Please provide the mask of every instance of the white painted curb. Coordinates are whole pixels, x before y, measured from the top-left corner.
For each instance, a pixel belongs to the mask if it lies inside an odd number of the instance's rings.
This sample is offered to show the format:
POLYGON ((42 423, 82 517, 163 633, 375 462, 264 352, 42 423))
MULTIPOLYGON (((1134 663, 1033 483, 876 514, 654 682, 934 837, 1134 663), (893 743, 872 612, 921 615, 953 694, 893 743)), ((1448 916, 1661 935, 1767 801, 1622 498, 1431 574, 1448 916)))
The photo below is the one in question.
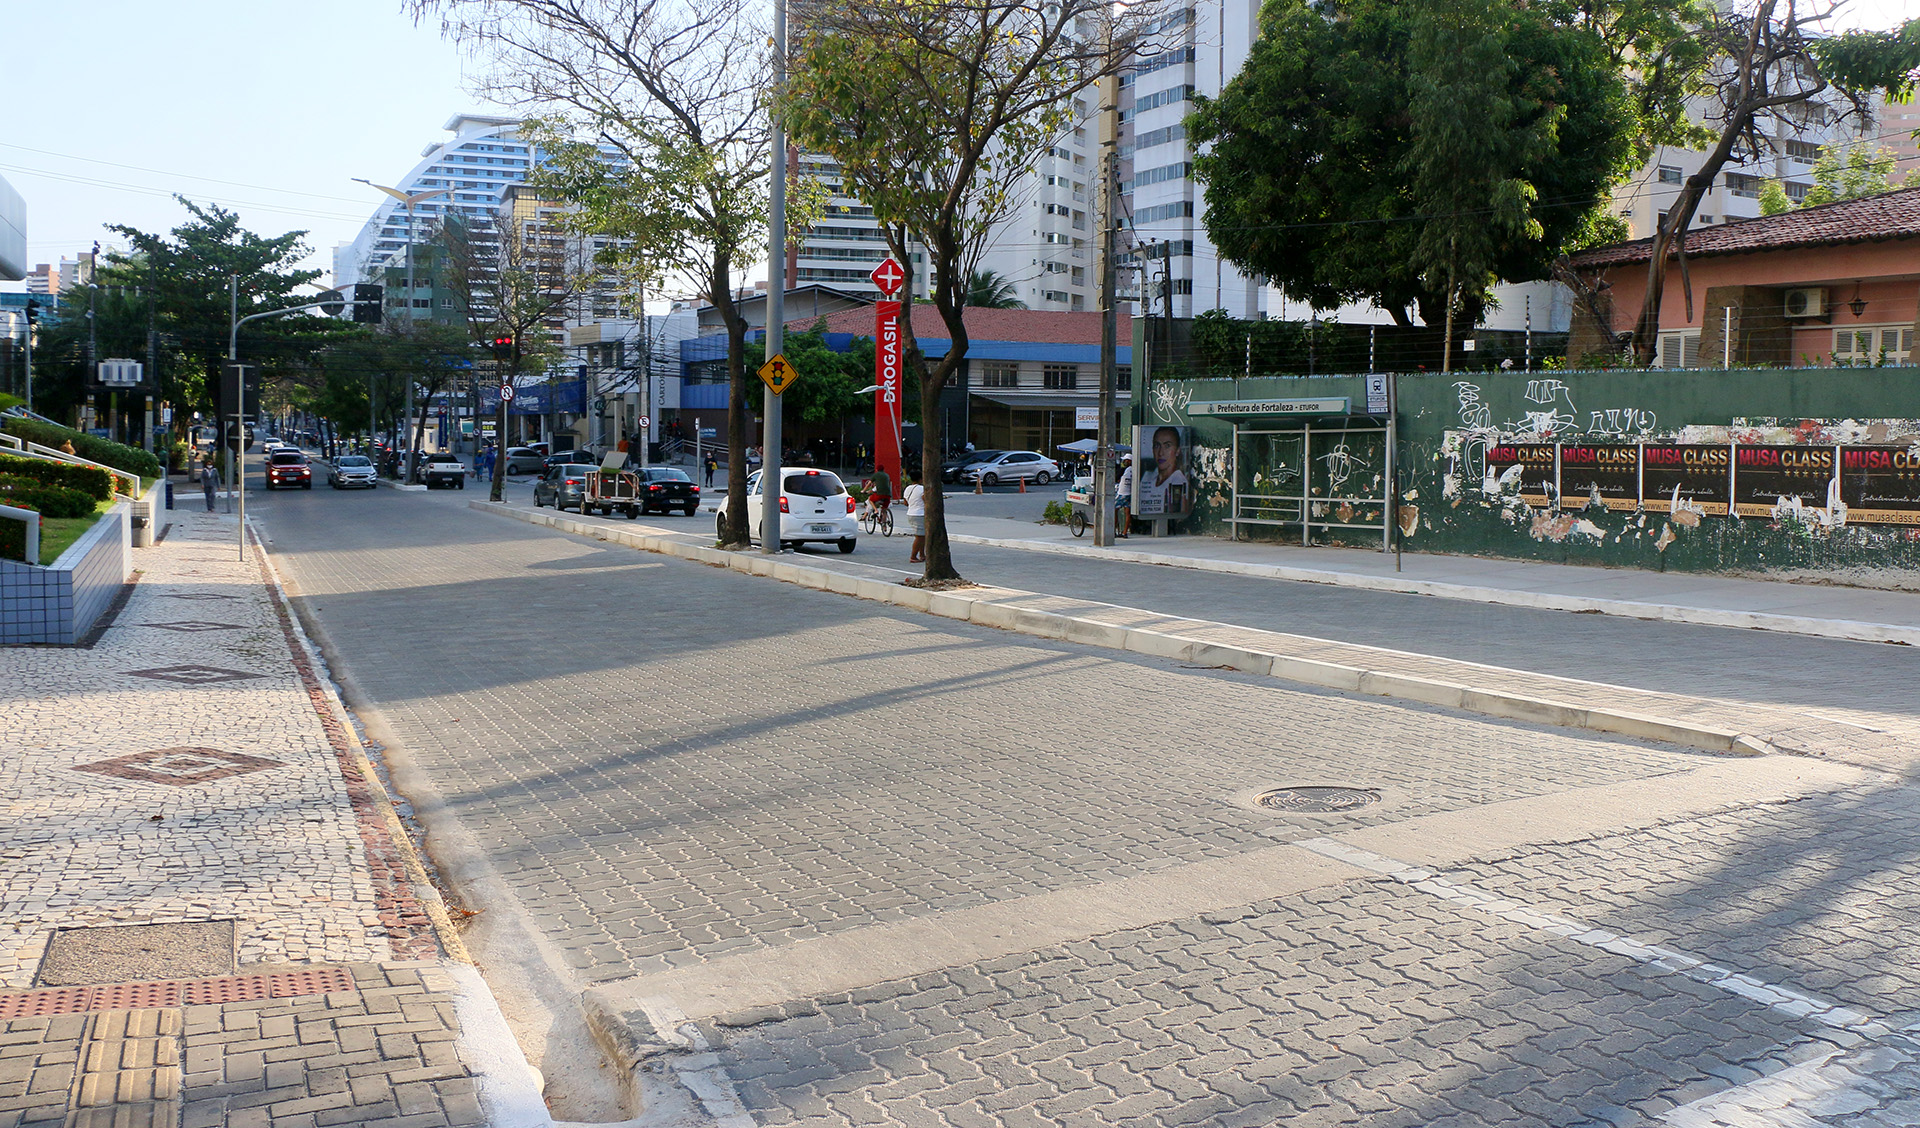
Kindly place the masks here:
MULTIPOLYGON (((1341 587, 1564 612, 1595 612, 1608 615, 1688 624, 1772 631, 1855 641, 1920 645, 1920 628, 1891 624, 1818 618, 1512 590, 1436 581, 1427 581, 1276 565, 1169 556, 1125 548, 1097 549, 1101 559, 1341 587)), ((951 542, 1082 557, 1096 550, 1091 546, 1057 544, 1044 541, 983 537, 949 533, 951 542)))
POLYGON ((687 545, 671 538, 483 501, 472 501, 468 507, 571 533, 847 595, 1044 638, 1067 640, 1200 665, 1223 667, 1342 691, 1400 699, 1534 723, 1612 733, 1725 753, 1760 756, 1773 751, 1765 742, 1732 731, 1670 719, 1559 702, 1435 679, 1376 671, 1209 642, 1162 631, 1128 627, 1011 604, 1034 598, 1034 593, 985 587, 951 592, 938 592, 852 576, 760 555, 687 545))

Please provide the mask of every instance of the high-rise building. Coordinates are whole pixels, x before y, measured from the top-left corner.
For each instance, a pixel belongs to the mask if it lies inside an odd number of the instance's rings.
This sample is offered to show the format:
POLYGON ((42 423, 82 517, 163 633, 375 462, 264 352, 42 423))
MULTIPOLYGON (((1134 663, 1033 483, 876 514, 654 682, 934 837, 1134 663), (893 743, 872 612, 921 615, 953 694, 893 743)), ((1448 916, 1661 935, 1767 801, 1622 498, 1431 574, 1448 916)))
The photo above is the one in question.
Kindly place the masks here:
POLYGON ((1152 39, 1155 53, 1139 59, 1121 76, 1120 215, 1143 266, 1139 290, 1127 289, 1163 313, 1170 293, 1173 317, 1184 318, 1218 307, 1241 319, 1261 316, 1268 303, 1261 284, 1224 260, 1206 235, 1204 191, 1193 175, 1193 154, 1183 125, 1196 92, 1215 97, 1244 64, 1258 30, 1258 0, 1179 0, 1162 20, 1152 39))
MULTIPOLYGON (((509 187, 526 181, 533 155, 531 146, 519 137, 520 118, 457 113, 442 127, 455 136, 426 146, 417 165, 392 186, 408 194, 443 189, 449 194, 416 204, 411 219, 422 237, 445 215, 491 218, 497 213, 509 187)), ((404 250, 411 237, 408 210, 398 201, 381 193, 377 209, 354 241, 336 247, 334 254, 334 280, 336 284, 374 279, 389 265, 404 264, 404 250)))

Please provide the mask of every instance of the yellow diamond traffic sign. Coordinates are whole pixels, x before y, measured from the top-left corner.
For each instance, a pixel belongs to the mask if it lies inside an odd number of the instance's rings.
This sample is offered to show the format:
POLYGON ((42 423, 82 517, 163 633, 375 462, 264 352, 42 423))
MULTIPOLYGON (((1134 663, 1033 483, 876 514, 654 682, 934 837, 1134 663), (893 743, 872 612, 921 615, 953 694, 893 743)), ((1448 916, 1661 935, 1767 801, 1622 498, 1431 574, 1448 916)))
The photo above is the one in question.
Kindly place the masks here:
POLYGON ((774 395, 782 394, 797 378, 797 372, 785 359, 783 354, 777 354, 765 362, 758 370, 759 376, 774 395))

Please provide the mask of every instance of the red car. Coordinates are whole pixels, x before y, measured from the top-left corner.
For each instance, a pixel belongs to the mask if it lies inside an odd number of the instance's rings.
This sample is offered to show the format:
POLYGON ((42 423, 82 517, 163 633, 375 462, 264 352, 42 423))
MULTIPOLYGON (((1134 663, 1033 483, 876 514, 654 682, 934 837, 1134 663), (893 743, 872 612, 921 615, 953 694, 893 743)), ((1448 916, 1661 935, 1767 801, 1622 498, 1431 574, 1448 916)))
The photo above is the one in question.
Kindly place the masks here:
POLYGON ((307 456, 297 449, 278 449, 269 455, 266 467, 266 488, 273 489, 283 486, 312 489, 312 472, 307 456))

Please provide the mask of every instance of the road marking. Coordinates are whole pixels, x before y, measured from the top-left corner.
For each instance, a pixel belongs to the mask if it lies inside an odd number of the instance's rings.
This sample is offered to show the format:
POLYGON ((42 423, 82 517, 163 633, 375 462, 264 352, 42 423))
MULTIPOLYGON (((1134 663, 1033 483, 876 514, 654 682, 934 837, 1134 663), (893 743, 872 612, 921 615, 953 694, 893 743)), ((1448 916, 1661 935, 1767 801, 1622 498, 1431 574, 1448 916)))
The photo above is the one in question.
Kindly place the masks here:
POLYGON ((1466 883, 1439 876, 1436 872, 1325 837, 1295 842, 1299 848, 1389 877, 1405 885, 1454 904, 1492 915, 1667 971, 1684 975, 1698 982, 1759 1003, 1793 1019, 1808 1018, 1830 1027, 1877 1039, 1893 1034, 1893 1030, 1876 1018, 1833 1001, 1765 981, 1757 977, 1713 963, 1691 953, 1590 925, 1577 919, 1538 909, 1466 883))

